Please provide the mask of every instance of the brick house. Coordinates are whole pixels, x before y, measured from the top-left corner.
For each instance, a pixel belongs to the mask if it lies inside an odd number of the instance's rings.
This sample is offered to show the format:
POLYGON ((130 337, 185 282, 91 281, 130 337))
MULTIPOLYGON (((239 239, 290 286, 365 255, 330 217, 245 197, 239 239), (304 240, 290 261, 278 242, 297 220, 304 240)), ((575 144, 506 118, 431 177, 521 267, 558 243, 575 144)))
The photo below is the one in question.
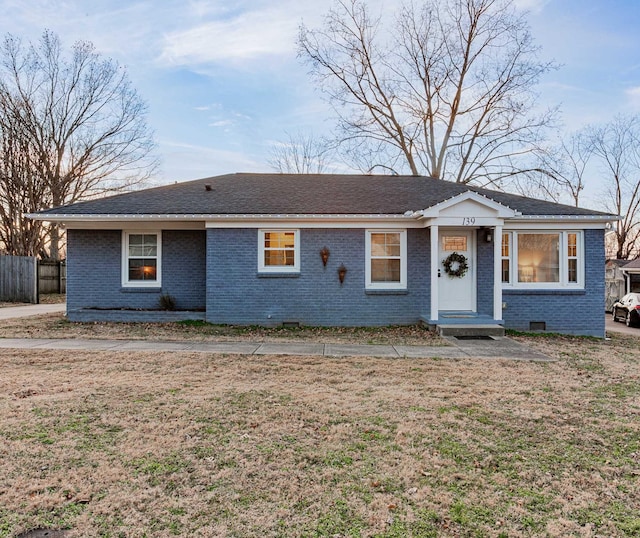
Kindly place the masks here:
POLYGON ((32 218, 63 223, 68 233, 67 315, 71 321, 139 321, 196 318, 219 324, 370 326, 424 322, 434 326, 446 323, 483 322, 520 330, 539 330, 604 337, 604 232, 613 215, 425 177, 398 176, 245 174, 239 173, 169 185, 42 211, 32 218), (159 310, 160 297, 172 296, 177 311, 159 310))

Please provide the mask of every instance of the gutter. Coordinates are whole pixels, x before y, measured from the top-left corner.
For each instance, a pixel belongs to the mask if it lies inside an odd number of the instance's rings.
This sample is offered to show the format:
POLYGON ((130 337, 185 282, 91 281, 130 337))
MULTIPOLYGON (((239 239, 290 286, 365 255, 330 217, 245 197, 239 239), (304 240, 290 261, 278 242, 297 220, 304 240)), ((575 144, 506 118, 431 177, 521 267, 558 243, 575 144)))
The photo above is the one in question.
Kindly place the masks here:
MULTIPOLYGON (((418 219, 423 216, 422 211, 408 211, 401 215, 397 214, 98 214, 69 214, 59 213, 53 214, 29 213, 24 216, 34 220, 56 222, 67 221, 71 222, 92 221, 117 221, 130 220, 134 221, 191 220, 209 221, 272 220, 357 220, 377 219, 400 220, 418 219)), ((622 217, 614 215, 520 215, 514 218, 505 219, 511 222, 522 221, 577 221, 608 222, 614 220, 621 220, 622 217)))

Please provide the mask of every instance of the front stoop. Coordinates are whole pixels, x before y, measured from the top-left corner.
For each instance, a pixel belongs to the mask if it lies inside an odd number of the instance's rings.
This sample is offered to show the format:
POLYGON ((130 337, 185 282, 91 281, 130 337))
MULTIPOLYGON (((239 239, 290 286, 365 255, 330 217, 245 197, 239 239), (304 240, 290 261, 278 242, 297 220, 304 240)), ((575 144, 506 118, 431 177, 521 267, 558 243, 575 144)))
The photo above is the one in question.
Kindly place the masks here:
POLYGON ((440 336, 461 337, 481 337, 485 336, 492 337, 503 337, 505 334, 505 330, 502 325, 492 324, 436 324, 436 331, 440 336))

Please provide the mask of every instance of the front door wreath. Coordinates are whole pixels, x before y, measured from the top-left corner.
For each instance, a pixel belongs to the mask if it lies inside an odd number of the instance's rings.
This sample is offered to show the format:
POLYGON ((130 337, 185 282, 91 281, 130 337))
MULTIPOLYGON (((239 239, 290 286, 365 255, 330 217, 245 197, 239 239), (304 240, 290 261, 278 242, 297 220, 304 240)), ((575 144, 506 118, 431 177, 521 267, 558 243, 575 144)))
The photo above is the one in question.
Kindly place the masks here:
POLYGON ((468 263, 467 259, 464 255, 454 252, 442 261, 445 271, 450 278, 460 278, 464 276, 468 270, 468 263))

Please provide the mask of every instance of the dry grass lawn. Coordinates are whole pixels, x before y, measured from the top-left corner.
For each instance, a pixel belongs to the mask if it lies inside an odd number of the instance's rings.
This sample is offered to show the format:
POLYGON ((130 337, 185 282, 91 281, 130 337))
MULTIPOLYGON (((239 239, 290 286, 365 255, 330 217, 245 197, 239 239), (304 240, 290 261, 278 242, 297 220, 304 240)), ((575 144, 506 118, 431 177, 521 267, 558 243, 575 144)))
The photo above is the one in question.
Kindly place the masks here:
POLYGON ((149 339, 179 341, 209 341, 246 340, 263 342, 274 341, 298 341, 311 340, 315 342, 330 343, 398 344, 405 345, 417 344, 424 345, 447 345, 447 343, 425 327, 420 325, 377 328, 331 328, 311 327, 289 328, 281 327, 268 329, 256 326, 230 326, 214 325, 199 321, 172 323, 71 323, 61 314, 57 313, 26 318, 20 318, 2 321, 0 325, 0 337, 29 338, 72 338, 149 339))
MULTIPOLYGON (((277 357, 208 355, 200 353, 131 353, 0 349, 0 537, 10 537, 33 528, 69 529, 68 536, 153 537, 185 536, 282 537, 411 537, 640 536, 640 346, 637 338, 616 335, 608 342, 577 338, 518 337, 559 360, 553 363, 471 360, 277 357)), ((21 320, 20 331, 39 329, 41 337, 61 319, 21 320)), ((62 323, 59 336, 90 329, 62 323)), ((8 322, 0 330, 1 336, 17 336, 18 328, 8 322)), ((190 326, 191 339, 213 328, 190 326)), ((368 332, 348 336, 366 341, 379 339, 368 332)), ((102 334, 123 329, 105 326, 102 334)))

